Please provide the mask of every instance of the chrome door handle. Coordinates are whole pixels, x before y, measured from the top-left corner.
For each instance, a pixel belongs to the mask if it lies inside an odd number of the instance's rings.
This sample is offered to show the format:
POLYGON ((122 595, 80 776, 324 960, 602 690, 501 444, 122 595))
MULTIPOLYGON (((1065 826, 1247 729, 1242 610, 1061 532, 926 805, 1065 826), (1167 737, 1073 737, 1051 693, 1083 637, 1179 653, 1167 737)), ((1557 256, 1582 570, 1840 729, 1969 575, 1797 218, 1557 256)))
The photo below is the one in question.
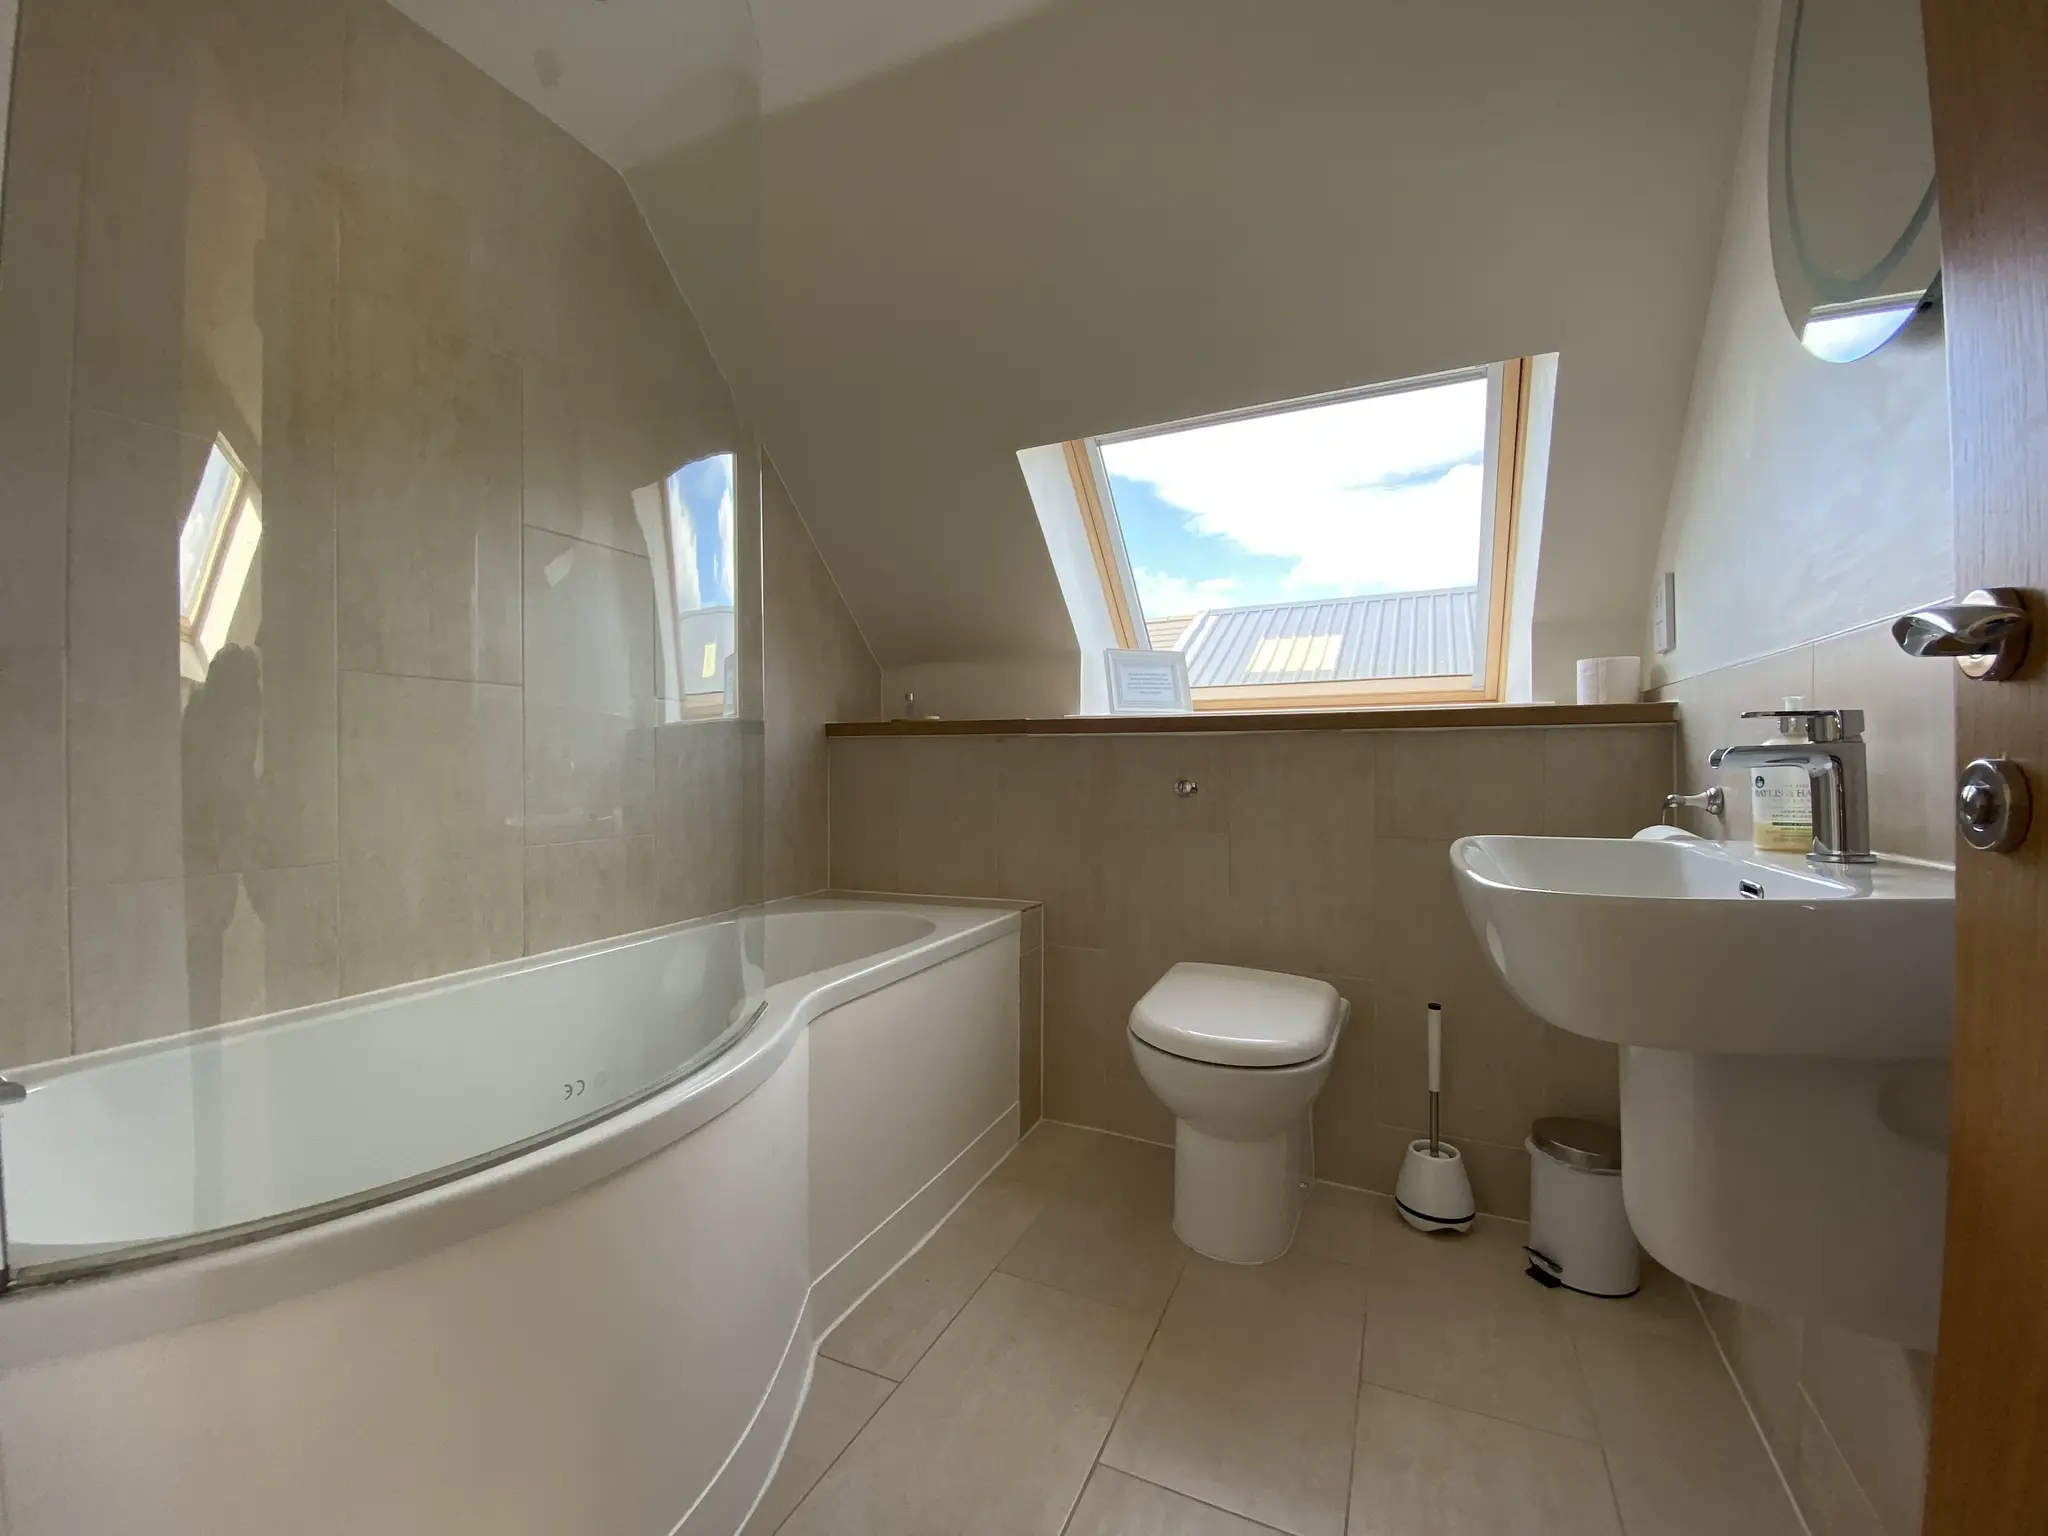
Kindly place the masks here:
POLYGON ((2014 588, 1972 590, 1961 603, 1937 606, 1900 616, 1891 628, 1900 649, 1915 657, 1954 657, 1963 673, 1975 680, 1994 681, 2011 677, 2025 660, 2032 624, 2021 593, 2014 588))

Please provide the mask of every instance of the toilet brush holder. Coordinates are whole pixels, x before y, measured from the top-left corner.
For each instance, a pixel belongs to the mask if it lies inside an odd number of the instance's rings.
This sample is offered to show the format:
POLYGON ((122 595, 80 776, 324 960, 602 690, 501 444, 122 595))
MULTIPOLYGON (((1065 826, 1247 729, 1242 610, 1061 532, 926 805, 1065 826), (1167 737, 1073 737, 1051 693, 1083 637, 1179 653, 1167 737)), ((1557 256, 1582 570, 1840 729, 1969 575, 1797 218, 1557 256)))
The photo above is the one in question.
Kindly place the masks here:
POLYGON ((1432 1142, 1425 1137, 1409 1144, 1396 1188, 1396 1205, 1403 1219, 1417 1231, 1465 1231, 1470 1228, 1477 1213, 1467 1170, 1458 1149, 1439 1140, 1432 1151, 1432 1142))
POLYGON ((1427 1013, 1428 1069, 1428 1136, 1409 1143, 1396 1187, 1396 1205, 1405 1222, 1419 1231, 1465 1231, 1471 1226, 1477 1212, 1468 1173, 1459 1150, 1441 1140, 1438 1133, 1441 1078, 1442 1006, 1430 1002, 1427 1013))

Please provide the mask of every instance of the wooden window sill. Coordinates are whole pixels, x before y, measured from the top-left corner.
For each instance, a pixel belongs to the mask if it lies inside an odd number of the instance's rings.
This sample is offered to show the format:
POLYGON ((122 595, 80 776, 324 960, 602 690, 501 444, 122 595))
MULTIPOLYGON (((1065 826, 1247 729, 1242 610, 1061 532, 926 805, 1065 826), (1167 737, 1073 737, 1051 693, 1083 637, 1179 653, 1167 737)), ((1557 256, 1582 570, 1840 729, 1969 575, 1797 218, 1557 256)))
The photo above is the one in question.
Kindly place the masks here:
POLYGON ((1676 705, 1669 702, 1612 705, 1510 704, 1426 706, 1314 711, 1209 711, 1177 716, 1085 716, 1033 719, 952 719, 830 723, 825 726, 827 737, 1020 736, 1175 734, 1333 730, 1358 731, 1373 730, 1672 724, 1677 720, 1676 705))

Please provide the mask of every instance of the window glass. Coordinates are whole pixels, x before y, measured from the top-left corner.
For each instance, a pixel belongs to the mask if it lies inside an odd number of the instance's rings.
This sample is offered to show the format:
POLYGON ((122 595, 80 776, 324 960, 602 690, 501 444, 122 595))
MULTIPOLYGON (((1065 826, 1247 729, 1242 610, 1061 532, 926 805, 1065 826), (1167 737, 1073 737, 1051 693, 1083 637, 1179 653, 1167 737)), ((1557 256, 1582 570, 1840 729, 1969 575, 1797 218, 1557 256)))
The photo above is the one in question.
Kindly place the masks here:
POLYGON ((1099 445, 1150 643, 1185 651, 1196 688, 1469 675, 1484 637, 1485 611, 1478 591, 1487 499, 1484 469, 1488 411, 1488 379, 1479 373, 1417 387, 1105 442, 1099 445))

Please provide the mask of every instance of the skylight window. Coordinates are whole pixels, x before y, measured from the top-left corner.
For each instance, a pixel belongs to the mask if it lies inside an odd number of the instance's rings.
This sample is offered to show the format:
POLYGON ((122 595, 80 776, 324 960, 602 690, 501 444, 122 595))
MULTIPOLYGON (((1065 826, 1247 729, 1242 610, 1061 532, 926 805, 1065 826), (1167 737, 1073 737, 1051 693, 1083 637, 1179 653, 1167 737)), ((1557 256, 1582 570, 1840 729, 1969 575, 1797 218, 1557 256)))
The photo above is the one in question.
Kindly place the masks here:
POLYGON ((1198 707, 1227 708, 1485 700, 1499 698, 1506 581, 1521 463, 1527 365, 1520 361, 1067 444, 1067 459, 1120 645, 1185 653, 1198 707))

